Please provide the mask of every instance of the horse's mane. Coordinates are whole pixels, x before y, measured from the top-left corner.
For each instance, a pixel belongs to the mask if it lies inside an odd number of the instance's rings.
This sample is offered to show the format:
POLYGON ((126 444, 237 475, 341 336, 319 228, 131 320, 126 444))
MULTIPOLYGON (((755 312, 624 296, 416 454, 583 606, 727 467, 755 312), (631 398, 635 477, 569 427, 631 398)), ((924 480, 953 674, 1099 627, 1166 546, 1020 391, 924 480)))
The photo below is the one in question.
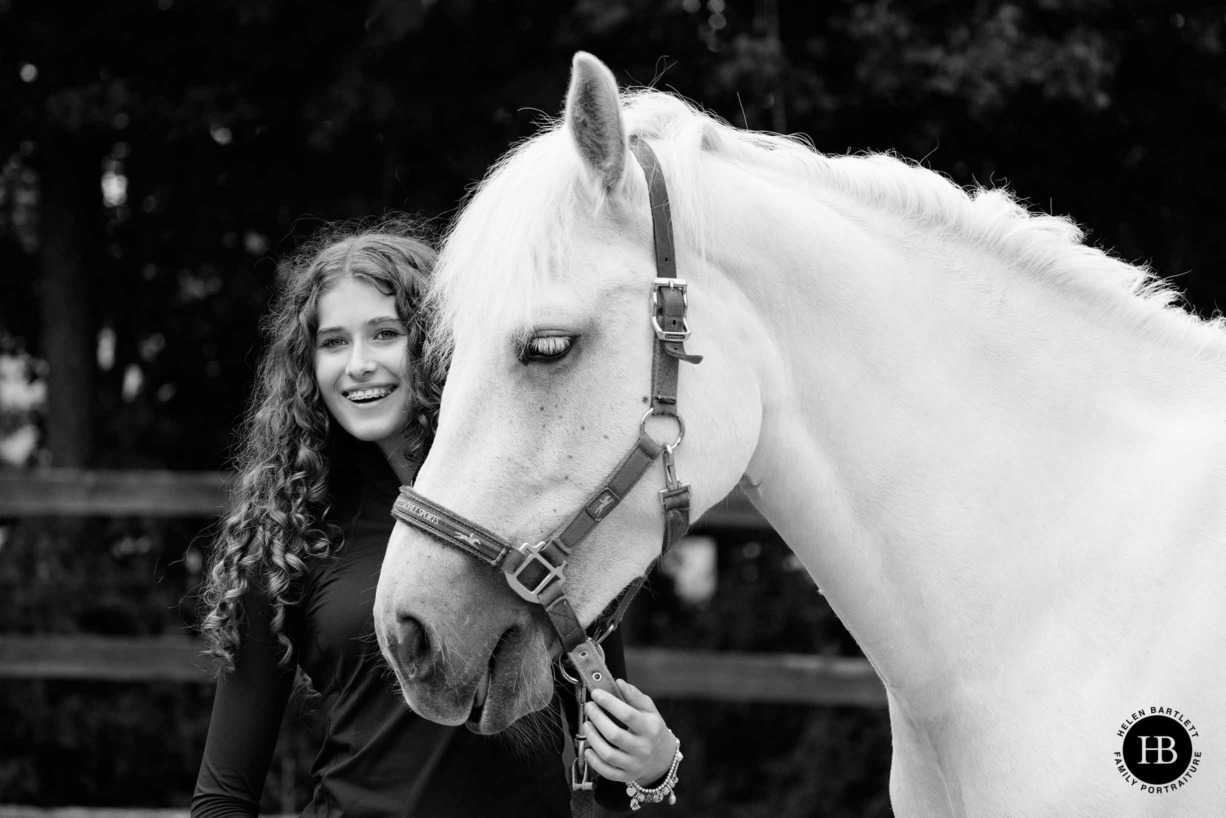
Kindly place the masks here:
MULTIPOLYGON (((887 153, 829 156, 817 152, 805 138, 736 128, 672 94, 644 89, 623 92, 623 116, 627 134, 649 138, 659 155, 667 177, 676 231, 683 246, 703 255, 720 228, 708 215, 714 196, 701 164, 713 156, 794 190, 805 185, 828 200, 831 192, 877 217, 890 214, 918 242, 930 237, 956 241, 1002 260, 1008 267, 1079 289, 1112 314, 1125 315, 1184 337, 1200 351, 1226 356, 1222 317, 1206 322, 1180 308, 1181 294, 1143 265, 1132 265, 1084 243, 1085 234, 1072 220, 1027 209, 1008 189, 963 188, 939 173, 887 153)), ((436 310, 441 354, 450 351, 451 335, 460 314, 522 318, 533 303, 538 286, 561 273, 578 220, 605 205, 585 180, 579 157, 561 120, 546 120, 542 131, 511 149, 471 192, 460 215, 450 229, 429 302, 436 310)), ((625 185, 642 185, 637 173, 628 173, 625 185)))

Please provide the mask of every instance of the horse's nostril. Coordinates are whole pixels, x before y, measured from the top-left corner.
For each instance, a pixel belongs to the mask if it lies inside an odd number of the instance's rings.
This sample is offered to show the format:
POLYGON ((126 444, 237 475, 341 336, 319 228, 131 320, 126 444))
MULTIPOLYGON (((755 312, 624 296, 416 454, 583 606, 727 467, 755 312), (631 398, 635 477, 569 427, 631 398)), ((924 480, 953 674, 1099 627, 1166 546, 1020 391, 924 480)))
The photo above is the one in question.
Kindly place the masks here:
POLYGON ((400 630, 398 643, 406 674, 411 678, 416 677, 428 662, 430 651, 430 641, 427 631, 420 621, 408 614, 399 614, 398 619, 400 630))

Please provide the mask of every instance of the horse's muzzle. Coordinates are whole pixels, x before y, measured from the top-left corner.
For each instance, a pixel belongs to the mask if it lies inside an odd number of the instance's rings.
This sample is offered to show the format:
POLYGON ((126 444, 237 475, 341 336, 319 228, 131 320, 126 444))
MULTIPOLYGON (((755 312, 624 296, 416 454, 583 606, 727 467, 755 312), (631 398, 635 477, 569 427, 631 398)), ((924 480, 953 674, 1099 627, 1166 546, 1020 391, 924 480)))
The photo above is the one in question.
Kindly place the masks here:
POLYGON ((432 721, 450 725, 461 725, 469 718, 476 686, 475 682, 457 683, 451 679, 450 670, 443 661, 440 643, 431 637, 425 625, 412 616, 396 616, 389 625, 386 621, 375 629, 385 658, 394 672, 406 702, 414 712, 432 721))

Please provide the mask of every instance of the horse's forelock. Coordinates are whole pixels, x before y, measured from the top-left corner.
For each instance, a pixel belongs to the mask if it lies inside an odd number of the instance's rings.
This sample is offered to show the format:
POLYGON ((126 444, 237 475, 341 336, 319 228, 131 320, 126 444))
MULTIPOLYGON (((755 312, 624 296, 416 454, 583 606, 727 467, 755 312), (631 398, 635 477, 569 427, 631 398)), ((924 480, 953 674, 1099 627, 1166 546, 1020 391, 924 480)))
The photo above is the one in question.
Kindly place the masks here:
MULTIPOLYGON (((645 192, 645 184, 637 170, 623 175, 622 183, 612 192, 593 185, 583 172, 579 155, 561 120, 552 120, 536 135, 510 149, 471 192, 461 212, 449 230, 427 301, 436 321, 435 353, 442 359, 451 353, 457 326, 464 315, 480 315, 484 324, 515 325, 524 322, 542 286, 564 273, 579 220, 596 216, 609 206, 609 199, 645 192)), ((661 133, 657 116, 635 116, 636 94, 623 95, 632 105, 626 110, 629 128, 655 136, 661 133), (637 120, 647 127, 635 128, 637 120)), ((648 91, 676 115, 688 107, 669 95, 648 91)))
POLYGON ((557 260, 565 256, 574 225, 577 159, 557 123, 551 123, 547 130, 513 148, 491 170, 487 177, 471 192, 462 211, 448 232, 426 302, 436 320, 436 354, 449 355, 456 325, 464 314, 479 315, 488 323, 515 320, 525 314, 539 286, 557 271, 557 260))

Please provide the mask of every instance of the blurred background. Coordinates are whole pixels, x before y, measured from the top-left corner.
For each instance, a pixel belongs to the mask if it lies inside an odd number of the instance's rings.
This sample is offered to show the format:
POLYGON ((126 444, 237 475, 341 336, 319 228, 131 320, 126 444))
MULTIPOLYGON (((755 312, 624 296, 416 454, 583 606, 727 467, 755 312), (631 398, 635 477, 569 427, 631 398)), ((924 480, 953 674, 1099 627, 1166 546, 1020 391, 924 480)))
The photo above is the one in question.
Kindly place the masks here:
MULTIPOLYGON (((1007 186, 1035 208, 1072 217, 1089 230, 1089 242, 1171 277, 1200 315, 1213 315, 1223 297, 1226 96, 1226 14, 1220 2, 1029 0, 1011 3, 854 0, 357 0, 341 3, 270 0, 122 0, 93 4, 0 0, 0 492, 0 706, 0 805, 183 808, 190 797, 210 711, 212 683, 187 660, 212 510, 260 350, 258 327, 281 260, 327 221, 404 211, 440 231, 469 187, 507 147, 559 112, 575 49, 603 58, 623 84, 673 89, 740 127, 807 134, 822 152, 895 151, 967 185, 1007 186)), ((823 680, 858 650, 784 546, 750 516, 726 509, 705 523, 669 572, 656 576, 627 621, 627 641, 664 690, 657 698, 687 746, 675 816, 888 816, 889 732, 881 696, 870 680, 824 696, 771 688, 793 665, 823 680), (676 682, 662 648, 776 657, 764 667, 714 691, 676 682)), ((267 812, 292 812, 306 804, 319 716, 307 701, 292 704, 265 794, 267 812)))

